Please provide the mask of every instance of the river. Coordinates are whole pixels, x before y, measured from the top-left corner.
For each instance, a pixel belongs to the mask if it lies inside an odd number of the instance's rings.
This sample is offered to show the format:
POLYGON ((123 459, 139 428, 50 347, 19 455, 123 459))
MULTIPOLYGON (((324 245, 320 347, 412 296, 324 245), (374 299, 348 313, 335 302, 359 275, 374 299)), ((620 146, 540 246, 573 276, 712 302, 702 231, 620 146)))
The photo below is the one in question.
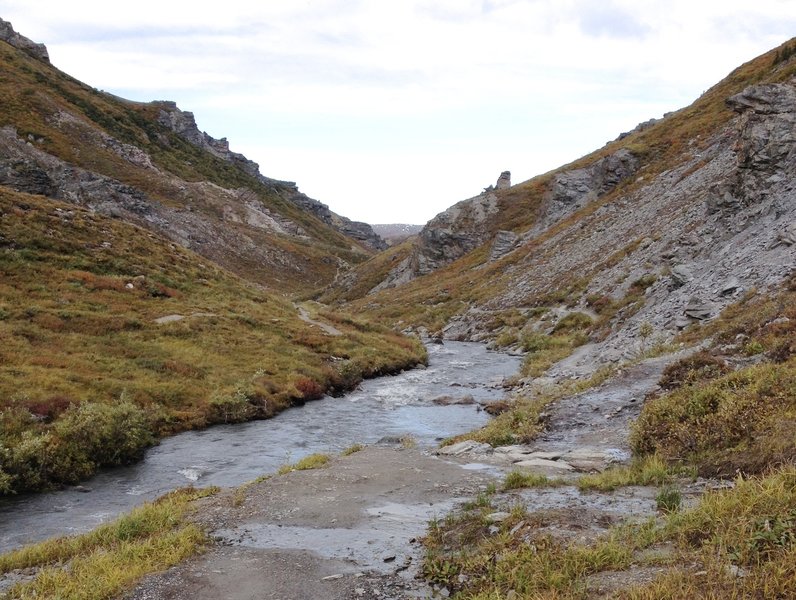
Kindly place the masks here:
POLYGON ((432 447, 440 440, 482 426, 489 417, 475 405, 437 406, 432 400, 445 395, 457 398, 470 395, 478 402, 501 399, 505 392, 500 385, 503 379, 517 372, 521 358, 488 351, 479 343, 447 342, 443 345, 429 345, 429 367, 362 382, 359 389, 340 398, 327 397, 284 412, 269 420, 213 427, 205 430, 186 432, 166 439, 148 451, 142 461, 132 466, 110 469, 98 474, 79 487, 47 493, 0 499, 0 552, 54 536, 84 532, 145 501, 153 499, 173 489, 193 484, 199 486, 236 486, 315 452, 337 453, 355 443, 372 444, 384 439, 411 436, 420 447, 432 447))

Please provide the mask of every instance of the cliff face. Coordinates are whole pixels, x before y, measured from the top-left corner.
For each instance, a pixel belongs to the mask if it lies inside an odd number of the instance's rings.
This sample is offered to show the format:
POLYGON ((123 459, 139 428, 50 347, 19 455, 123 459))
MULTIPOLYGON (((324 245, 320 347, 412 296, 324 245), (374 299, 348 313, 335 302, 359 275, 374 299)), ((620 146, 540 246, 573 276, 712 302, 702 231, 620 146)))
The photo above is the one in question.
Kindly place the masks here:
POLYGON ((0 85, 4 100, 0 108, 0 186, 75 203, 153 230, 260 284, 284 290, 306 290, 327 283, 342 269, 366 259, 370 252, 386 245, 365 223, 356 223, 335 214, 324 205, 301 194, 294 184, 261 176, 257 163, 231 150, 226 139, 215 139, 199 129, 192 113, 180 110, 173 102, 134 103, 97 91, 67 76, 48 64, 46 49, 15 33, 8 22, 0 23, 0 62, 6 75, 0 85))

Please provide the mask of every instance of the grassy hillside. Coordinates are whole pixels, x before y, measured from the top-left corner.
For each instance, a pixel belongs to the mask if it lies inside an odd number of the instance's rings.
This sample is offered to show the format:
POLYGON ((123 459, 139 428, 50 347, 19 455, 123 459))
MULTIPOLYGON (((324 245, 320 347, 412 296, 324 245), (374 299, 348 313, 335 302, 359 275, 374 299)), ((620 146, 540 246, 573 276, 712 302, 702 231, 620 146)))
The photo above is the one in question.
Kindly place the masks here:
POLYGON ((350 263, 361 262, 369 254, 359 243, 335 231, 285 198, 284 190, 265 184, 233 164, 193 145, 157 121, 161 104, 130 102, 99 91, 0 41, 0 127, 13 126, 19 137, 30 142, 34 147, 70 164, 111 178, 141 191, 151 200, 171 209, 186 210, 203 216, 259 246, 272 249, 274 260, 255 260, 244 253, 217 252, 208 256, 243 276, 274 288, 292 292, 303 291, 328 283, 337 272, 338 258, 350 263), (293 222, 305 232, 305 237, 276 235, 224 218, 224 205, 240 210, 240 202, 230 198, 228 192, 246 188, 271 212, 293 222), (151 162, 130 155, 142 150, 151 162))
POLYGON ((295 307, 282 297, 268 294, 192 253, 148 231, 71 205, 0 188, 0 373, 0 492, 38 489, 54 483, 73 482, 99 466, 132 461, 160 435, 209 424, 267 417, 297 402, 318 398, 323 392, 348 389, 364 377, 400 370, 426 358, 421 344, 383 329, 331 314, 326 316, 343 335, 335 336, 301 320, 295 307), (159 323, 157 318, 180 314, 180 319, 159 323))

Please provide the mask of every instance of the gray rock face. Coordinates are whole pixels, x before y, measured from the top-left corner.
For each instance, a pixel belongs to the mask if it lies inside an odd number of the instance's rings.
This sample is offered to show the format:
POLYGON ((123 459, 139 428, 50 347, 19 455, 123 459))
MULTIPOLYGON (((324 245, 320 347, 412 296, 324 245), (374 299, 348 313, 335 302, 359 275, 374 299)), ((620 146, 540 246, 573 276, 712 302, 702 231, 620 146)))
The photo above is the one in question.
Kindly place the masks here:
POLYGON ((1 40, 41 61, 49 63, 49 57, 47 49, 45 45, 40 43, 36 43, 14 31, 11 23, 0 19, 0 40, 1 40))
POLYGON ((388 248, 387 242, 374 232, 371 226, 366 223, 353 221, 345 217, 338 215, 329 209, 328 206, 298 191, 297 187, 292 182, 276 182, 272 180, 267 180, 272 183, 281 184, 281 195, 304 210, 312 214, 325 223, 347 236, 357 240, 370 249, 378 251, 388 248))
POLYGON ((596 199, 612 190, 622 181, 634 174, 638 168, 638 160, 629 150, 621 149, 615 153, 597 161, 588 167, 559 173, 554 177, 546 198, 547 207, 539 226, 535 229, 534 233, 540 232, 596 199))
MULTIPOLYGON (((739 116, 738 128, 740 133, 737 149, 737 171, 715 190, 722 196, 718 204, 725 221, 732 221, 734 213, 754 206, 753 215, 758 216, 774 211, 781 200, 771 195, 772 189, 792 179, 796 160, 796 88, 790 84, 765 84, 751 87, 728 99, 727 103, 739 116)), ((743 225, 735 220, 736 228, 743 225)), ((712 208, 709 200, 708 211, 712 208)))
POLYGON ((159 123, 167 127, 192 144, 201 148, 221 159, 234 164, 252 176, 259 177, 259 165, 255 162, 250 160, 242 154, 230 151, 229 144, 226 138, 216 139, 198 129, 193 112, 179 110, 175 102, 167 101, 155 103, 161 107, 158 119, 159 123))
POLYGON ((514 248, 519 240, 519 236, 513 232, 501 230, 497 232, 493 240, 490 256, 490 262, 494 262, 514 249, 514 248))
POLYGON ((495 188, 499 190, 504 189, 508 189, 511 185, 511 175, 510 171, 503 171, 500 175, 496 183, 495 188))

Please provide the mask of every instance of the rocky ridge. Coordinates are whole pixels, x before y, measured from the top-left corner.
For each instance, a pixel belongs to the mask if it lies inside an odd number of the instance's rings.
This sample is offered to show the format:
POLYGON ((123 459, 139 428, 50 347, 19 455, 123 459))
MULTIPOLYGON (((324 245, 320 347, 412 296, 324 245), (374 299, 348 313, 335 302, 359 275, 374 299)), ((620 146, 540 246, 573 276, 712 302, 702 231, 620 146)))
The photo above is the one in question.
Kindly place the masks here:
MULTIPOLYGON (((690 323, 710 319, 748 290, 771 288, 788 275, 796 264, 793 233, 796 228, 796 155, 792 131, 796 110, 796 81, 753 86, 726 100, 738 117, 676 167, 647 180, 631 155, 612 156, 588 168, 557 175, 542 224, 521 236, 523 243, 537 242, 535 250, 506 267, 507 289, 480 309, 492 311, 528 303, 528 298, 551 292, 573 272, 588 280, 572 310, 588 311, 588 298, 623 298, 635 282, 646 276, 651 283, 645 290, 644 306, 617 326, 606 341, 584 348, 564 369, 588 369, 601 362, 620 360, 638 352, 643 343, 638 334, 641 323, 650 323, 658 341, 665 341, 690 323), (617 173, 628 177, 638 172, 642 185, 636 190, 608 203, 538 243, 538 236, 569 214, 581 203, 617 184, 617 173)), ((455 338, 484 339, 482 311, 470 309, 447 326, 445 334, 455 338)))
POLYGON ((314 287, 330 281, 339 271, 366 258, 371 251, 387 246, 366 224, 352 222, 299 192, 295 184, 262 176, 256 163, 230 149, 227 139, 216 139, 198 129, 193 113, 179 110, 174 102, 134 103, 91 88, 54 69, 46 59, 46 49, 15 33, 9 23, 1 22, 0 29, 0 60, 8 72, 1 89, 5 99, 0 116, 0 184, 15 190, 65 200, 152 230, 248 278, 270 287, 294 289, 314 287))
POLYGON ((409 282, 419 276, 426 275, 452 262, 477 248, 489 239, 490 233, 487 225, 490 220, 499 210, 499 200, 495 190, 506 190, 510 183, 510 172, 501 173, 496 186, 490 186, 477 196, 458 203, 435 217, 424 226, 419 233, 409 255, 390 271, 387 275, 370 293, 374 293, 409 282))
POLYGON ((368 248, 376 251, 386 249, 387 243, 375 233, 369 224, 362 222, 356 222, 332 212, 326 205, 299 192, 296 183, 269 178, 261 174, 258 163, 249 159, 242 154, 230 151, 227 138, 216 139, 198 128, 193 113, 180 110, 174 102, 163 101, 155 103, 160 107, 158 122, 167 127, 189 142, 221 159, 234 164, 250 175, 255 177, 270 189, 341 233, 360 242, 368 248))

